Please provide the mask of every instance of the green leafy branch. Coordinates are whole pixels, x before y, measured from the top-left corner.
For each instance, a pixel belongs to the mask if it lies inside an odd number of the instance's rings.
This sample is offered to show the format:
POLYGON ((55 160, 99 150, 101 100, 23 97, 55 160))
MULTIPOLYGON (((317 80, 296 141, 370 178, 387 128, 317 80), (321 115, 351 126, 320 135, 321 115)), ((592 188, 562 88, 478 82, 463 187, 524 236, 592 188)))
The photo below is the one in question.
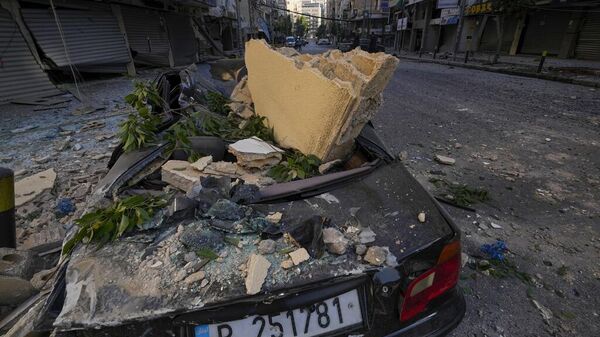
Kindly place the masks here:
POLYGON ((62 253, 66 255, 70 254, 77 244, 81 242, 88 243, 95 242, 101 245, 107 242, 115 240, 120 237, 125 233, 135 228, 142 229, 143 224, 152 218, 156 210, 165 206, 167 201, 160 197, 155 197, 139 195, 135 195, 115 202, 111 206, 90 212, 75 221, 79 228, 78 232, 68 241, 64 245, 62 253))
POLYGON ((292 152, 287 154, 282 162, 274 166, 268 171, 268 175, 278 182, 287 182, 296 179, 304 179, 318 174, 318 168, 321 163, 320 159, 313 155, 305 155, 300 152, 292 152))
POLYGON ((273 129, 268 127, 265 125, 266 117, 255 115, 246 120, 231 116, 227 117, 207 116, 204 120, 202 126, 201 134, 208 136, 216 136, 228 141, 235 141, 255 136, 265 141, 274 142, 274 138, 273 129))
POLYGON ((123 144, 124 151, 127 152, 144 147, 156 140, 156 134, 161 121, 160 117, 152 112, 152 106, 157 106, 161 104, 162 100, 155 85, 150 82, 134 82, 134 91, 125 97, 125 101, 133 107, 136 111, 135 113, 130 113, 127 119, 120 125, 119 136, 123 144))
POLYGON ((230 111, 231 113, 231 108, 227 104, 231 102, 227 97, 217 92, 207 92, 205 95, 206 102, 209 110, 216 113, 223 115, 227 115, 230 111))

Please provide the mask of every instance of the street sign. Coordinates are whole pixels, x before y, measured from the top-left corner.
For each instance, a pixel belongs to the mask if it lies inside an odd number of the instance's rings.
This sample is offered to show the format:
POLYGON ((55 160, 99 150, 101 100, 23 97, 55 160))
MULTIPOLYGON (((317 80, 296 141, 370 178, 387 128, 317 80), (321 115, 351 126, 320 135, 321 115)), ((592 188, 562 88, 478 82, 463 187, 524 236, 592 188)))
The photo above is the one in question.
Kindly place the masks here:
POLYGON ((437 9, 452 8, 457 7, 459 6, 458 1, 459 0, 438 0, 437 5, 437 9))
POLYGON ((406 30, 408 25, 408 18, 404 17, 406 18, 402 18, 398 19, 397 26, 397 30, 406 30))

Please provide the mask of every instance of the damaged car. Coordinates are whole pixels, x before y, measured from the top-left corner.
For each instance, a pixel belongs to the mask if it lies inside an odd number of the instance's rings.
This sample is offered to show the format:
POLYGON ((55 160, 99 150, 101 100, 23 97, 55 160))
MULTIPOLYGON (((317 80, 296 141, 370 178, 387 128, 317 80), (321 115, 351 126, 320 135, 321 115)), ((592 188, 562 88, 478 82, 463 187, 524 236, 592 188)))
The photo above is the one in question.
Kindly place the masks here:
POLYGON ((461 265, 460 233, 448 214, 388 150, 369 121, 381 102, 381 93, 398 62, 390 56, 355 51, 345 54, 333 50, 321 56, 307 56, 273 49, 258 41, 248 42, 245 63, 247 74, 227 96, 212 82, 198 79, 193 68, 164 74, 151 86, 140 85, 126 99, 139 113, 121 126, 121 145, 114 151, 108 174, 97 184, 86 211, 67 234, 54 285, 35 318, 37 331, 52 331, 57 336, 177 336, 181 337, 296 336, 440 336, 458 326, 465 312, 465 301, 457 284, 461 265), (314 125, 307 133, 322 131, 322 136, 301 136, 288 128, 303 127, 289 102, 276 75, 263 75, 258 59, 270 67, 281 66, 282 76, 292 87, 301 80, 312 88, 330 95, 317 99, 313 110, 302 115, 307 119, 332 113, 325 126, 314 125), (331 106, 326 100, 336 97, 331 106))

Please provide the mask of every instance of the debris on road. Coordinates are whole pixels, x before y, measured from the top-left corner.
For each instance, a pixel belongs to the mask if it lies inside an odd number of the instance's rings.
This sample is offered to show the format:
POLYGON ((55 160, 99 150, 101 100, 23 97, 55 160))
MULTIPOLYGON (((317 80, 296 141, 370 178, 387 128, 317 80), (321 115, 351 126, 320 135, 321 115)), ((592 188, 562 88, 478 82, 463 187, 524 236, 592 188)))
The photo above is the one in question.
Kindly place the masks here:
POLYGON ((310 259, 310 256, 305 248, 300 248, 288 254, 290 258, 295 266, 299 265, 301 263, 310 259))
POLYGON ((441 164, 446 165, 454 165, 456 162, 457 161, 453 158, 441 155, 436 155, 435 158, 436 161, 441 164))
POLYGON ((420 212, 418 215, 418 218, 419 222, 424 223, 426 220, 426 216, 424 212, 420 212))
POLYGON ((339 230, 330 227, 323 229, 323 240, 329 252, 334 254, 341 255, 345 254, 349 242, 339 230))
POLYGON ((505 257, 505 255, 504 255, 508 250, 508 249, 505 242, 501 240, 497 240, 495 243, 491 244, 483 244, 480 248, 480 250, 484 253, 490 258, 494 260, 503 261, 505 257))
POLYGON ((379 266, 383 265, 386 261, 388 253, 387 250, 382 247, 374 246, 370 247, 369 247, 364 256, 364 260, 369 263, 373 265, 379 266))
POLYGON ((15 182, 15 205, 18 207, 32 200, 46 190, 51 189, 54 185, 56 178, 56 173, 53 168, 52 168, 24 178, 15 182))
POLYGON ((229 152, 236 157, 238 165, 247 168, 253 168, 262 169, 276 165, 282 160, 282 154, 284 151, 256 137, 240 140, 230 145, 229 146, 229 152))

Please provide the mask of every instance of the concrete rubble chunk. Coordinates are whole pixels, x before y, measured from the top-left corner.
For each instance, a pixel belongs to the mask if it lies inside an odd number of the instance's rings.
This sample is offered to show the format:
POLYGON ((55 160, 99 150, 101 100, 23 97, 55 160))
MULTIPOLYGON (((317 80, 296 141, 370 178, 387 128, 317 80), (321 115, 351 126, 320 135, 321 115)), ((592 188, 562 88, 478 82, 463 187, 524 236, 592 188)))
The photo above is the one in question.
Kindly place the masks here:
POLYGON ((420 212, 418 215, 418 218, 419 222, 424 223, 426 220, 426 214, 424 212, 420 212))
POLYGON ((243 172, 238 169, 238 165, 236 163, 221 161, 217 162, 212 162, 202 171, 206 174, 210 175, 223 176, 236 177, 243 172))
POLYGON ((200 177, 206 175, 192 168, 189 162, 177 160, 169 160, 162 166, 161 171, 162 180, 172 186, 184 191, 188 191, 192 187, 194 183, 200 179, 200 177))
POLYGON ((441 164, 446 165, 454 165, 456 161, 454 158, 449 157, 441 155, 436 155, 435 158, 436 161, 441 164))
POLYGON ((280 212, 275 212, 267 215, 266 218, 269 222, 275 223, 279 223, 281 221, 283 214, 280 212))
POLYGON ((342 162, 342 160, 341 159, 337 159, 332 161, 331 161, 321 164, 318 168, 319 173, 322 174, 328 173, 330 171, 335 167, 341 164, 342 162))
POLYGON ((266 258, 261 255, 256 254, 252 254, 249 258, 247 264, 247 275, 245 280, 246 290, 247 294, 252 295, 259 293, 261 289, 267 275, 268 269, 270 268, 271 264, 266 258))
POLYGON ((247 85, 247 76, 244 76, 240 81, 235 87, 230 96, 232 102, 228 104, 232 111, 234 113, 243 118, 248 118, 254 115, 254 111, 252 107, 252 97, 247 85))
POLYGON ((287 259, 287 260, 282 261, 281 266, 281 268, 285 269, 289 269, 293 267, 294 265, 293 261, 291 259, 287 259))
POLYGON ((22 279, 18 277, 6 276, 0 276, 0 305, 17 305, 21 303, 26 300, 37 292, 36 290, 29 281, 22 279))
POLYGON ((282 154, 284 151, 256 137, 246 139, 240 140, 230 145, 229 146, 229 152, 233 154, 236 157, 238 165, 248 168, 257 168, 261 169, 276 165, 282 160, 282 154))
POLYGON ((251 40, 246 43, 245 59, 248 72, 248 85, 254 104, 256 114, 267 117, 269 126, 274 128, 275 140, 282 147, 297 149, 303 153, 315 155, 324 161, 341 159, 350 153, 354 141, 364 126, 375 114, 382 101, 381 93, 391 78, 398 63, 396 57, 383 53, 371 54, 357 49, 344 53, 337 51, 330 51, 320 55, 301 55, 273 49, 263 40, 251 40))
POLYGON ((323 240, 329 252, 334 254, 341 255, 345 253, 347 249, 349 242, 339 230, 330 227, 323 229, 323 240))
POLYGON ((371 246, 373 247, 369 247, 365 255, 364 256, 364 260, 373 265, 379 266, 383 265, 386 261, 387 257, 387 250, 384 248, 376 246, 371 246))
POLYGON ((363 229, 362 230, 359 235, 359 239, 360 243, 364 244, 373 242, 375 241, 376 233, 368 227, 363 229))
POLYGON ((15 206, 20 206, 32 200, 38 195, 54 186, 57 175, 53 168, 49 169, 24 178, 15 182, 15 206))
POLYGON ((288 254, 294 265, 298 265, 303 262, 309 260, 310 256, 305 248, 300 248, 288 254))
POLYGON ((357 255, 361 255, 361 256, 365 254, 367 250, 367 249, 366 245, 360 244, 359 244, 355 246, 355 252, 357 255))
POLYGON ((259 242, 258 251, 260 254, 265 255, 271 254, 275 252, 276 248, 276 243, 274 240, 268 239, 267 240, 263 240, 259 242))
POLYGON ((205 272, 203 271, 198 271, 196 272, 191 274, 184 279, 184 283, 189 284, 195 283, 200 281, 204 279, 205 277, 205 272))
POLYGON ((41 290, 45 288, 49 288, 53 285, 52 280, 51 280, 54 275, 56 271, 57 267, 56 267, 49 269, 40 271, 33 275, 33 276, 30 281, 33 287, 37 289, 37 290, 41 290))
POLYGON ((213 162, 213 157, 211 156, 206 156, 199 159, 193 163, 191 164, 192 168, 193 168, 199 171, 203 171, 207 166, 213 162))

